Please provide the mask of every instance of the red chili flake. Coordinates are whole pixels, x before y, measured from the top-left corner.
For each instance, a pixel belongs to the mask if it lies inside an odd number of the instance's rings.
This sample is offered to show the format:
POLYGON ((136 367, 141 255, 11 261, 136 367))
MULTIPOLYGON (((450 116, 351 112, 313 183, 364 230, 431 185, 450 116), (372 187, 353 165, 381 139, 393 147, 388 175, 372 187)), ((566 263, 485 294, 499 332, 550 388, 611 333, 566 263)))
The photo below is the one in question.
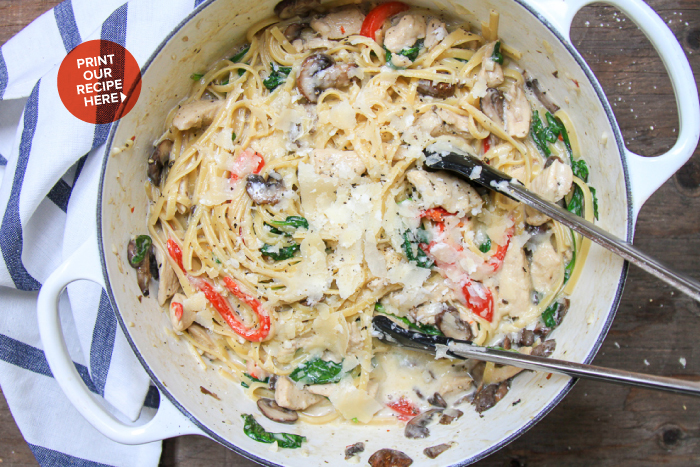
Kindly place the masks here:
POLYGON ((133 213, 135 208, 133 207, 131 207, 131 211, 130 209, 131 213, 133 213))

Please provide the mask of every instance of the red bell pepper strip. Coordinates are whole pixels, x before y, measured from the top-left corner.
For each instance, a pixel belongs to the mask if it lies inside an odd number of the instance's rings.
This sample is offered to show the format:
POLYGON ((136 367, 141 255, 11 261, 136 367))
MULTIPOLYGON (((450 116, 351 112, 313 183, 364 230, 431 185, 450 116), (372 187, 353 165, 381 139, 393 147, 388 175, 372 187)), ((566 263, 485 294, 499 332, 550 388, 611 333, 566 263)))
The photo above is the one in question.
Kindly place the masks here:
POLYGON ((489 137, 488 137, 483 140, 483 153, 485 154, 490 150, 491 146, 489 139, 489 137))
POLYGON ((474 313, 491 322, 493 318, 493 312, 494 308, 493 297, 490 289, 477 282, 475 283, 468 279, 467 279, 462 289, 467 305, 474 313))
POLYGON ((402 396, 399 400, 386 405, 391 409, 399 414, 398 417, 399 419, 404 421, 408 420, 412 418, 420 413, 419 409, 409 400, 402 396))
POLYGON ((182 251, 179 245, 172 239, 168 239, 167 243, 167 247, 169 254, 176 262, 182 271, 185 272, 184 265, 183 267, 182 251))
POLYGON ((172 301, 170 307, 174 310, 174 314, 178 322, 181 321, 184 312, 183 305, 180 303, 172 301))
POLYGON ((455 215, 450 213, 441 207, 434 207, 436 208, 431 208, 422 212, 420 215, 421 218, 428 218, 434 222, 439 223, 444 222, 444 217, 446 216, 455 215))
POLYGON ((376 41, 376 34, 381 28, 387 19, 401 12, 409 9, 409 6, 401 2, 396 1, 392 1, 377 6, 370 11, 365 18, 361 27, 360 34, 376 41))
MULTIPOLYGON (((262 341, 269 333, 271 324, 269 315, 258 300, 242 291, 238 285, 229 277, 224 277, 224 281, 226 286, 237 298, 251 307, 257 316, 259 321, 259 326, 256 328, 248 328, 240 321, 234 315, 227 300, 219 293, 214 288, 207 280, 192 277, 187 276, 190 281, 198 290, 203 292, 205 296, 211 304, 231 328, 231 329, 242 337, 250 341, 262 341)), ((167 245, 170 256, 177 262, 181 269, 185 272, 182 261, 182 251, 178 244, 170 238, 167 245)))
POLYGON ((235 160, 231 169, 231 180, 235 181, 245 177, 250 173, 257 174, 261 171, 265 164, 265 161, 262 155, 249 148, 240 153, 239 157, 235 160))
POLYGON ((511 227, 506 233, 506 237, 507 237, 505 245, 499 245, 493 255, 488 259, 487 263, 492 269, 495 272, 502 266, 505 256, 509 247, 512 236, 515 230, 511 227))

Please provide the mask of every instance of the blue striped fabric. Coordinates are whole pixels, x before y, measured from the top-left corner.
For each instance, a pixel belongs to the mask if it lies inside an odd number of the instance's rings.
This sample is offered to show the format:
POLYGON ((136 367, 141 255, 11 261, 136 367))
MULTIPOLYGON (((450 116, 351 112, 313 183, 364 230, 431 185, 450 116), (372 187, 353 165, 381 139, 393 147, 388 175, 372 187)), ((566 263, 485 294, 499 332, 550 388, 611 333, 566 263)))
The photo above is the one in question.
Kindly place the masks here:
MULTIPOLYGON (((54 378, 51 371, 43 351, 0 333, 0 360, 7 362, 31 372, 54 378)), ((76 369, 86 385, 92 392, 99 394, 85 366, 74 362, 76 369)))
POLYGON ((29 446, 37 460, 42 467, 65 467, 69 466, 74 467, 110 467, 109 465, 90 461, 76 457, 28 443, 29 446))
POLYGON ((3 55, 1 48, 0 50, 0 100, 2 100, 8 83, 8 76, 7 67, 3 55))
POLYGON ((81 37, 76 22, 71 0, 66 0, 54 8, 54 14, 58 28, 66 50, 66 52, 69 52, 82 42, 81 37))
POLYGON ((35 86, 26 104, 24 115, 24 127, 21 137, 18 160, 13 179, 10 198, 0 226, 0 248, 12 279, 17 289, 27 291, 38 291, 42 285, 28 273, 22 261, 23 237, 19 208, 21 190, 28 162, 38 118, 38 109, 39 105, 38 98, 41 80, 39 80, 35 86))
MULTIPOLYGON (((195 7, 204 5, 202 0, 105 0, 99 2, 65 0, 0 48, 0 113, 9 98, 27 98, 17 130, 1 132, 0 138, 11 153, 0 157, 0 165, 7 166, 0 191, 0 254, 0 304, 0 385, 21 431, 41 466, 157 466, 161 448, 156 442, 141 446, 125 446, 111 441, 92 428, 64 398, 42 399, 47 390, 55 394, 59 389, 50 369, 37 331, 35 294, 54 266, 85 240, 75 232, 87 235, 94 227, 94 188, 111 124, 92 125, 67 117, 57 92, 56 77, 61 60, 85 40, 105 39, 124 46, 128 43, 139 63, 144 63, 160 40, 195 7), (44 194, 58 209, 40 199, 44 194)), ((86 387, 128 418, 135 419, 145 407, 144 413, 151 413, 160 405, 160 394, 133 356, 119 326, 108 296, 99 286, 82 282, 69 286, 69 300, 61 301, 63 320, 70 324, 66 331, 74 365, 86 387), (64 313, 69 301, 73 324, 64 313)))
POLYGON ((104 395, 104 390, 113 352, 117 325, 115 316, 111 306, 106 292, 102 289, 97 317, 93 333, 90 354, 90 366, 91 374, 100 395, 104 395))

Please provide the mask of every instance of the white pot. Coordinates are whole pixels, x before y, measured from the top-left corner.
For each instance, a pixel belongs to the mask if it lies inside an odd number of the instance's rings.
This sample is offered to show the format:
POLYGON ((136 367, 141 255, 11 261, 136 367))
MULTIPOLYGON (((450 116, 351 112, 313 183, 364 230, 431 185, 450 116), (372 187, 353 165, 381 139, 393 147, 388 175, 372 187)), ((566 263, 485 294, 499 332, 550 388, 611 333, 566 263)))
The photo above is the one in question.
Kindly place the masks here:
MULTIPOLYGON (((54 376, 75 406, 100 432, 121 443, 138 444, 190 433, 208 436, 244 456, 267 465, 304 466, 341 462, 346 445, 362 440, 366 445, 362 463, 379 448, 397 448, 419 462, 426 460, 422 449, 450 440, 457 444, 430 465, 467 465, 506 445, 542 418, 568 393, 573 383, 568 377, 529 372, 517 376, 507 397, 480 417, 471 408, 452 426, 435 428, 426 440, 406 440, 402 426, 290 426, 282 430, 258 416, 269 429, 300 433, 306 436, 305 451, 280 449, 277 453, 243 435, 241 413, 259 413, 254 403, 244 396, 239 387, 211 371, 201 371, 185 346, 176 344, 164 331, 169 327, 167 313, 162 313, 153 297, 138 301, 139 292, 133 271, 122 256, 111 254, 113 247, 122 252, 132 235, 144 233, 148 206, 144 191, 147 157, 161 132, 166 113, 188 93, 191 83, 188 76, 225 55, 252 23, 270 15, 277 0, 263 0, 255 2, 210 1, 197 9, 173 31, 144 66, 142 93, 133 111, 112 127, 98 195, 97 240, 88 241, 47 280, 39 296, 39 326, 46 354, 54 376), (106 288, 119 322, 139 360, 161 392, 161 405, 154 419, 140 426, 126 426, 105 412, 82 383, 66 351, 58 319, 57 297, 67 284, 78 279, 90 279, 106 288), (110 147, 122 145, 135 135, 134 150, 110 157, 110 147), (221 401, 200 392, 200 385, 219 395, 221 401)), ((663 21, 641 0, 608 0, 630 17, 647 35, 665 63, 678 98, 680 88, 685 98, 679 101, 679 140, 667 154, 654 158, 643 158, 626 150, 611 109, 597 80, 569 40, 569 29, 573 16, 588 0, 442 0, 412 2, 462 16, 474 24, 487 17, 491 8, 500 12, 499 34, 505 42, 524 53, 520 65, 533 71, 552 98, 572 116, 590 172, 590 183, 597 188, 600 210, 599 226, 631 242, 636 216, 645 200, 690 157, 697 143, 700 120, 695 82, 684 53, 663 21)), ((570 311, 553 335, 558 344, 553 358, 590 363, 604 339, 619 304, 627 268, 621 259, 594 245, 572 297, 570 311)))

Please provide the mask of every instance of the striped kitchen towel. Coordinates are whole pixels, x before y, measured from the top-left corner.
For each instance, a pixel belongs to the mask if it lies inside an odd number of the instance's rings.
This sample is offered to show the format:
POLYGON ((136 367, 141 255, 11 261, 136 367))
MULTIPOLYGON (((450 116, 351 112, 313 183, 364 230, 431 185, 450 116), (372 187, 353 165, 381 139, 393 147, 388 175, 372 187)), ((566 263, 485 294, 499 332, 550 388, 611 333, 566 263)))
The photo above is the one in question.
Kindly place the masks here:
MULTIPOLYGON (((96 431, 72 407, 52 377, 39 337, 36 314, 36 293, 51 272, 94 232, 98 179, 110 124, 92 125, 73 118, 60 101, 56 81, 59 65, 66 54, 83 41, 105 38, 125 46, 142 65, 168 33, 202 2, 194 0, 74 0, 65 1, 33 22, 0 48, 0 251, 0 385, 19 428, 41 466, 156 466, 160 458, 161 442, 129 447, 111 441, 96 431)), ((115 318, 105 291, 93 283, 82 282, 71 285, 60 303, 64 333, 76 368, 92 392, 105 398, 114 414, 123 420, 133 420, 157 407, 159 395, 133 354, 115 318)))

